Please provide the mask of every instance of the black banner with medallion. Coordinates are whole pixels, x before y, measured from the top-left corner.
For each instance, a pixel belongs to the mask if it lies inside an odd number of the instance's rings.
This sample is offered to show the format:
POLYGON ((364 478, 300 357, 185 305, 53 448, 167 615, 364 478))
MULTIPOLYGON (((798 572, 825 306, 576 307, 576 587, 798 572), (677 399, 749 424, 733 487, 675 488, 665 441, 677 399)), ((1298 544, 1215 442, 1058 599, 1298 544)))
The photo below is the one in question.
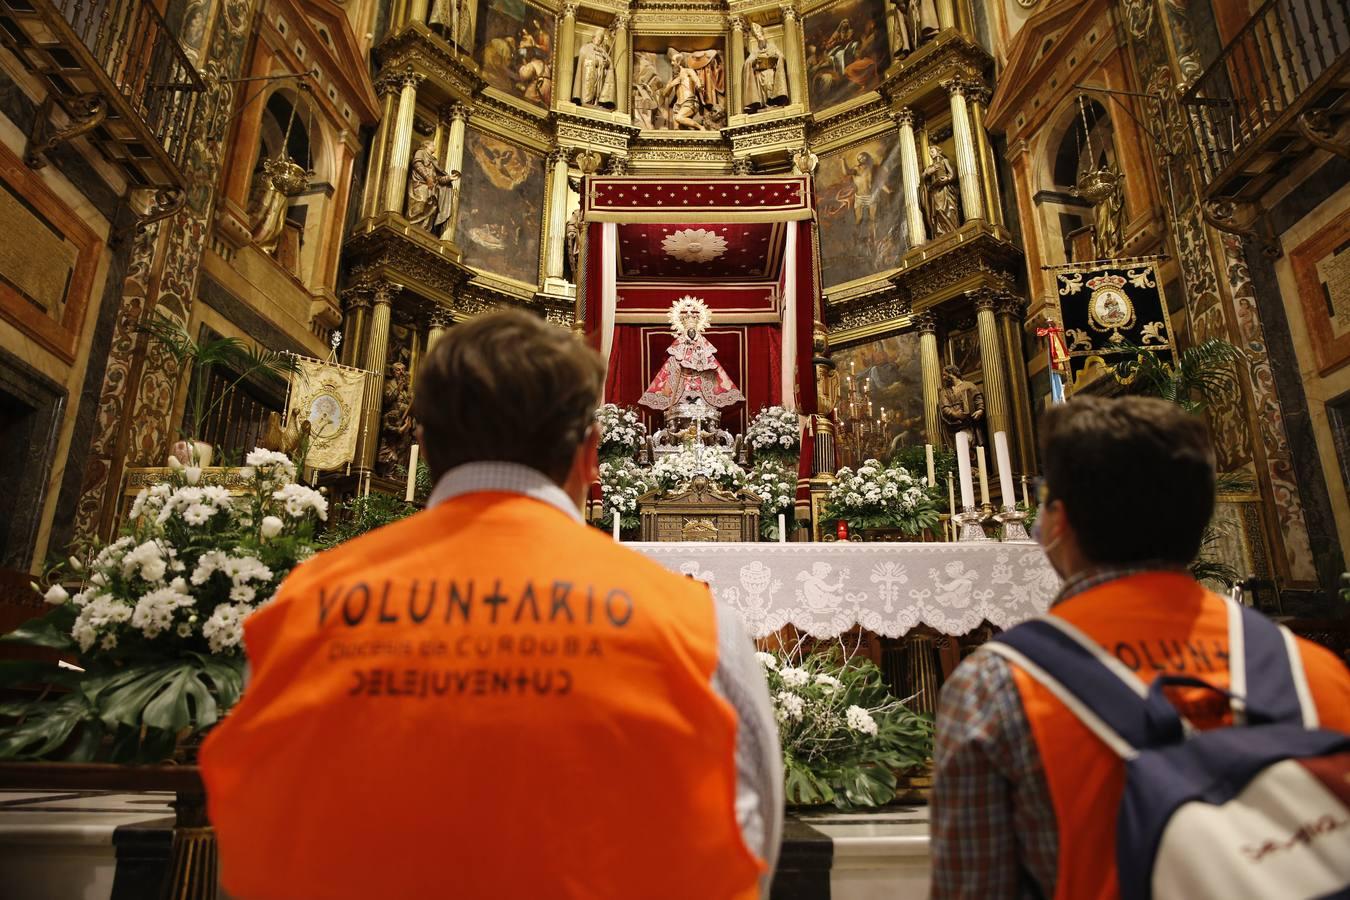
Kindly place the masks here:
POLYGON ((1131 259, 1102 260, 1081 264, 1053 267, 1056 280, 1055 304, 1059 309, 1059 319, 1069 359, 1071 385, 1078 386, 1107 372, 1127 354, 1141 350, 1174 354, 1172 330, 1156 267, 1157 256, 1131 259))

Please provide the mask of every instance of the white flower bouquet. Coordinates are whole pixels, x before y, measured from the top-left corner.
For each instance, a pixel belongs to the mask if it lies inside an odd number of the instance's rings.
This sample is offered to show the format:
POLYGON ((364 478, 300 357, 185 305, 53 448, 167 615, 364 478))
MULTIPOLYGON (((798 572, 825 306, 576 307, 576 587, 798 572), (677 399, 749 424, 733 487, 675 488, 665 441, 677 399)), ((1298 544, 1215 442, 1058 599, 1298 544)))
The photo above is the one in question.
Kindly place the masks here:
POLYGON ((923 482, 901 467, 887 467, 874 459, 867 459, 856 471, 847 467, 841 468, 836 474, 836 479, 829 492, 823 512, 826 519, 847 521, 851 530, 875 528, 895 528, 907 535, 917 535, 938 523, 940 514, 939 507, 923 482))
POLYGON ((897 773, 921 766, 932 756, 932 721, 913 712, 886 690, 880 671, 870 660, 848 656, 839 648, 811 653, 757 653, 769 683, 784 756, 786 796, 790 804, 810 806, 831 803, 841 808, 882 806, 897 795, 897 773))
POLYGON ((619 459, 600 463, 599 480, 602 492, 603 516, 598 523, 608 529, 612 528, 613 514, 618 510, 621 528, 632 528, 639 524, 639 499, 653 489, 647 471, 628 459, 619 459))
POLYGON ((612 403, 605 403, 596 411, 596 418, 601 427, 601 441, 599 449, 600 459, 607 461, 634 457, 639 450, 646 435, 646 429, 640 419, 638 412, 632 408, 622 408, 612 403))
POLYGON ((723 452, 696 444, 685 445, 679 452, 661 457, 649 470, 649 475, 654 487, 669 491, 685 487, 701 475, 722 489, 735 490, 746 485, 746 472, 723 452))
POLYGON ((797 413, 787 410, 780 406, 770 406, 760 411, 751 422, 745 434, 745 439, 751 448, 756 459, 765 458, 784 459, 797 456, 800 448, 800 425, 797 413))
POLYGON ((316 490, 295 482, 296 467, 285 454, 259 449, 248 454, 240 473, 248 483, 242 491, 201 484, 202 471, 194 467, 177 468, 170 481, 142 490, 133 501, 122 535, 83 561, 72 558, 69 565, 81 583, 72 596, 62 583, 52 583, 43 596, 54 609, 6 639, 77 652, 84 672, 61 669, 40 672, 43 679, 69 690, 57 699, 0 707, 0 714, 19 721, 0 738, 0 757, 47 757, 57 754, 73 760, 156 761, 172 757, 181 739, 210 727, 238 698, 242 681, 242 622, 251 612, 269 600, 289 570, 313 553, 315 526, 327 517, 328 501, 316 490))
POLYGON ((760 457, 756 462, 748 476, 745 487, 762 498, 760 524, 760 533, 764 538, 777 539, 777 514, 784 513, 792 520, 792 509, 796 496, 797 473, 796 466, 784 459, 760 457))

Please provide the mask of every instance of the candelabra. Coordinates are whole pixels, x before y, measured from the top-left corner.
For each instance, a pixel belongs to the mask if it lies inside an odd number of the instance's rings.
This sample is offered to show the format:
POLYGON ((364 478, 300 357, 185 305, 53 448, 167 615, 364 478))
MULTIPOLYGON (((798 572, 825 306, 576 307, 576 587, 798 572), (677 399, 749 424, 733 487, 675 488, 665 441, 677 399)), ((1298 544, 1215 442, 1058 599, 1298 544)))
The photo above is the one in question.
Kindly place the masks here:
POLYGON ((843 462, 856 467, 868 458, 880 458, 889 450, 890 442, 889 424, 896 413, 874 403, 871 393, 871 381, 857 378, 851 372, 844 377, 844 389, 838 405, 839 428, 837 442, 843 462))

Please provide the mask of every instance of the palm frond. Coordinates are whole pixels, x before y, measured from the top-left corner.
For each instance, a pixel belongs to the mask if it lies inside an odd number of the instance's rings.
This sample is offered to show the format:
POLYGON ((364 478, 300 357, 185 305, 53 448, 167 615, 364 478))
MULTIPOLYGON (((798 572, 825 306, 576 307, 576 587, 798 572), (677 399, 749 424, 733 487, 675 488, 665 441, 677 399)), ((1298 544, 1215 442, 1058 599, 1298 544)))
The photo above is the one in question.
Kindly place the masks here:
POLYGON ((1221 339, 1210 339, 1180 352, 1175 365, 1155 350, 1132 346, 1121 347, 1127 357, 1113 366, 1116 376, 1124 383, 1133 385, 1137 391, 1175 403, 1192 412, 1199 412, 1236 389, 1236 366, 1244 357, 1239 347, 1221 339))
POLYGON ((1246 576, 1231 565, 1217 558, 1216 554, 1222 541, 1229 535, 1229 527, 1222 523, 1211 521, 1203 535, 1199 552, 1189 568, 1192 576, 1198 580, 1221 584, 1230 588, 1246 576))

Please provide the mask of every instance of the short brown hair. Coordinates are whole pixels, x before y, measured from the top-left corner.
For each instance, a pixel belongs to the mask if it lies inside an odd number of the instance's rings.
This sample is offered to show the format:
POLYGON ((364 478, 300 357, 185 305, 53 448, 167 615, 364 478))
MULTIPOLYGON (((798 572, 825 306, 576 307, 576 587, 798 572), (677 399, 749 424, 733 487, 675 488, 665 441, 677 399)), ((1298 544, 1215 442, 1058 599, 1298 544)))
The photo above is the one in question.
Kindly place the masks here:
POLYGON ((478 461, 505 461, 529 465, 562 484, 601 400, 605 371, 600 356, 567 331, 521 310, 502 310, 484 314, 451 329, 430 349, 418 372, 413 414, 423 431, 423 451, 434 479, 458 465, 478 461))
POLYGON ((1042 418, 1041 443, 1047 500, 1061 500, 1084 555, 1095 564, 1129 564, 1156 560, 1186 565, 1196 557, 1215 505, 1214 451, 1205 423, 1176 405, 1156 398, 1130 397, 1115 399, 1081 396, 1050 408, 1042 418))

